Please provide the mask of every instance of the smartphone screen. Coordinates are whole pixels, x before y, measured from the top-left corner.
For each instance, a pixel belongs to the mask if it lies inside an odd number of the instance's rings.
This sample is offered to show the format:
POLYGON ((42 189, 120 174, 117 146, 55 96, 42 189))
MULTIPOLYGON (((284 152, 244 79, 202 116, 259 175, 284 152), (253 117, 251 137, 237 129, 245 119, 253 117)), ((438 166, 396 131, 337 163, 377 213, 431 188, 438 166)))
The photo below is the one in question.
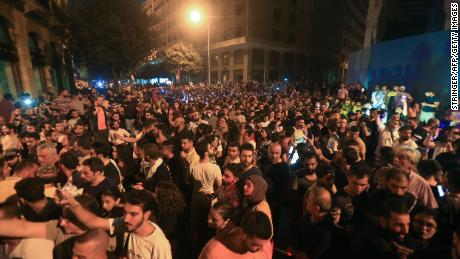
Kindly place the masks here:
POLYGON ((441 185, 437 185, 437 189, 440 197, 444 197, 445 195, 445 193, 441 185))

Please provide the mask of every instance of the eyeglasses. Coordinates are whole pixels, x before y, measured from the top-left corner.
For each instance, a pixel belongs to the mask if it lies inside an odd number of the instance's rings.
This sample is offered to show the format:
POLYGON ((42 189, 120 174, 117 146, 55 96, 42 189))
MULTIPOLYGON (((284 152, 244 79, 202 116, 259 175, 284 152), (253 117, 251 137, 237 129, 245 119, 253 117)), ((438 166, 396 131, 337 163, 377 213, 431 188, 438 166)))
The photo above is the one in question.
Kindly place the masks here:
POLYGON ((438 226, 434 223, 424 220, 415 220, 414 223, 419 226, 424 227, 425 227, 430 230, 436 229, 437 227, 438 226))

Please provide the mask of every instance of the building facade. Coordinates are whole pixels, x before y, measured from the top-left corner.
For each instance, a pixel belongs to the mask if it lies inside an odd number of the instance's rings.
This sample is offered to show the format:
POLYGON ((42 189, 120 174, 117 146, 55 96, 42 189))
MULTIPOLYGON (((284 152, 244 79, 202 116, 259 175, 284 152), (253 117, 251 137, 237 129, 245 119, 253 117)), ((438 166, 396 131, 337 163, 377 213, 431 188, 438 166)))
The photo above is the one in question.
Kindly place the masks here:
POLYGON ((212 1, 160 0, 145 0, 146 11, 158 20, 155 28, 158 33, 158 42, 161 49, 179 40, 193 42, 206 58, 207 36, 207 23, 209 23, 209 32, 211 44, 211 80, 216 81, 241 81, 254 80, 266 82, 280 80, 306 80, 312 82, 338 82, 343 73, 341 69, 347 53, 362 48, 363 44, 369 0, 338 1, 328 0, 222 0, 212 1), (199 25, 193 25, 187 21, 187 11, 196 6, 200 6, 207 15, 207 21, 199 25))
POLYGON ((55 15, 67 7, 67 0, 0 0, 0 94, 9 93, 16 97, 25 91, 35 96, 44 93, 55 93, 58 89, 69 88, 70 84, 69 78, 71 71, 67 69, 70 62, 66 62, 62 38, 63 30, 55 15))

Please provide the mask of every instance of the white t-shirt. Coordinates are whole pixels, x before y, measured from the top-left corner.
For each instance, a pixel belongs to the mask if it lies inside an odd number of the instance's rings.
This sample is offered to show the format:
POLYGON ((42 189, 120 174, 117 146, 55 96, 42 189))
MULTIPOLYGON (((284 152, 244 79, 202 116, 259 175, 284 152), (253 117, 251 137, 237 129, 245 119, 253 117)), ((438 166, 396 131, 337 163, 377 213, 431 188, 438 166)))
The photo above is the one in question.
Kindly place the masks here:
POLYGON ((123 217, 118 218, 113 218, 109 219, 110 231, 111 236, 112 234, 124 232, 124 244, 129 235, 128 246, 128 259, 172 259, 172 255, 170 243, 163 232, 159 226, 154 223, 149 221, 149 222, 155 229, 153 233, 146 237, 142 237, 132 232, 128 233, 124 225, 123 217))
POLYGON ((45 239, 31 238, 25 238, 27 239, 22 239, 9 255, 8 258, 34 259, 48 259, 53 258, 53 254, 54 242, 50 240, 45 239))
POLYGON ((200 163, 200 162, 192 165, 190 169, 191 176, 193 177, 194 185, 194 193, 209 194, 216 192, 214 188, 216 182, 221 182, 222 178, 222 174, 220 169, 217 165, 210 163, 200 163))
POLYGON ((120 128, 117 130, 110 129, 109 132, 109 141, 114 144, 117 145, 125 144, 126 142, 123 140, 119 138, 116 138, 115 135, 117 135, 125 137, 130 137, 130 133, 124 129, 122 128, 120 128))

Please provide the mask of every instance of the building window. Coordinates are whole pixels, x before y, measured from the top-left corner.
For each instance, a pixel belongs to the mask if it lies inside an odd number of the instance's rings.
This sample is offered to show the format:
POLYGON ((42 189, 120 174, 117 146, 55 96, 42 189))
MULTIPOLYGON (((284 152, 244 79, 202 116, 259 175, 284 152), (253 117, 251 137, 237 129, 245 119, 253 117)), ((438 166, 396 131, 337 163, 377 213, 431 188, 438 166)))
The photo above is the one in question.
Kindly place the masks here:
POLYGON ((291 44, 296 43, 296 35, 293 33, 289 33, 288 38, 288 42, 291 43, 291 44))
POLYGON ((281 19, 282 17, 282 13, 280 9, 276 8, 274 8, 273 11, 273 18, 277 20, 281 19))
POLYGON ((36 88, 37 86, 37 90, 41 90, 45 93, 49 92, 48 91, 45 83, 44 74, 45 58, 41 52, 41 51, 38 44, 38 38, 37 34, 33 33, 29 33, 29 50, 32 60, 33 77, 35 82, 34 81, 36 88))
POLYGON ((221 80, 222 82, 226 82, 226 81, 230 80, 229 75, 229 71, 227 70, 225 70, 221 72, 221 80))
POLYGON ((235 5, 234 10, 234 15, 238 16, 239 15, 243 15, 244 9, 244 4, 242 3, 235 5))
POLYGON ((293 66, 294 64, 294 59, 293 54, 289 53, 285 53, 284 56, 284 60, 285 66, 293 66))
POLYGON ((273 40, 276 41, 280 41, 281 39, 281 32, 278 30, 274 30, 273 33, 273 40))
POLYGON ((277 70, 270 70, 269 73, 269 80, 271 81, 275 81, 279 80, 279 71, 277 70))
POLYGON ((218 81, 218 71, 211 71, 211 80, 214 81, 218 81))
POLYGON ((253 49, 252 52, 252 60, 253 64, 258 65, 263 65, 264 63, 264 50, 260 49, 253 49))
POLYGON ((275 51, 270 51, 269 57, 270 61, 269 59, 269 64, 272 66, 278 66, 280 62, 280 56, 279 52, 275 51))
POLYGON ((233 75, 234 80, 233 78, 233 80, 237 82, 243 81, 243 70, 234 70, 233 75))
POLYGON ((290 13, 288 19, 288 23, 291 24, 291 25, 296 23, 296 14, 294 13, 290 13))
POLYGON ((0 21, 0 42, 5 43, 11 43, 11 39, 9 33, 8 27, 3 23, 5 22, 0 21))
POLYGON ((299 67, 305 67, 306 65, 306 56, 301 54, 299 54, 297 60, 298 58, 298 63, 299 67))
POLYGON ((58 88, 56 89, 62 90, 64 86, 63 85, 61 73, 61 63, 58 55, 56 51, 55 44, 49 44, 48 47, 48 54, 50 58, 51 64, 50 68, 50 72, 54 86, 58 88))
POLYGON ((244 50, 235 50, 234 53, 234 64, 243 64, 244 62, 244 50))
POLYGON ((243 35, 242 29, 241 27, 237 27, 235 30, 235 36, 236 38, 244 36, 243 35))
POLYGON ((229 35, 228 31, 224 31, 222 35, 222 40, 226 40, 230 39, 230 35, 229 35))
POLYGON ((211 65, 213 66, 217 66, 218 64, 218 57, 220 56, 216 55, 212 55, 211 58, 211 65))
POLYGON ((226 52, 222 54, 222 64, 225 65, 229 65, 230 63, 230 54, 227 52, 226 52))
POLYGON ((9 93, 16 97, 19 92, 22 92, 20 81, 19 72, 17 62, 18 58, 17 55, 16 48, 11 40, 9 32, 9 22, 5 19, 4 21, 2 16, 0 18, 0 43, 2 47, 0 51, 0 93, 2 94, 9 93))
POLYGON ((254 80, 259 82, 263 82, 264 80, 264 71, 262 70, 252 70, 251 76, 251 80, 254 80))

